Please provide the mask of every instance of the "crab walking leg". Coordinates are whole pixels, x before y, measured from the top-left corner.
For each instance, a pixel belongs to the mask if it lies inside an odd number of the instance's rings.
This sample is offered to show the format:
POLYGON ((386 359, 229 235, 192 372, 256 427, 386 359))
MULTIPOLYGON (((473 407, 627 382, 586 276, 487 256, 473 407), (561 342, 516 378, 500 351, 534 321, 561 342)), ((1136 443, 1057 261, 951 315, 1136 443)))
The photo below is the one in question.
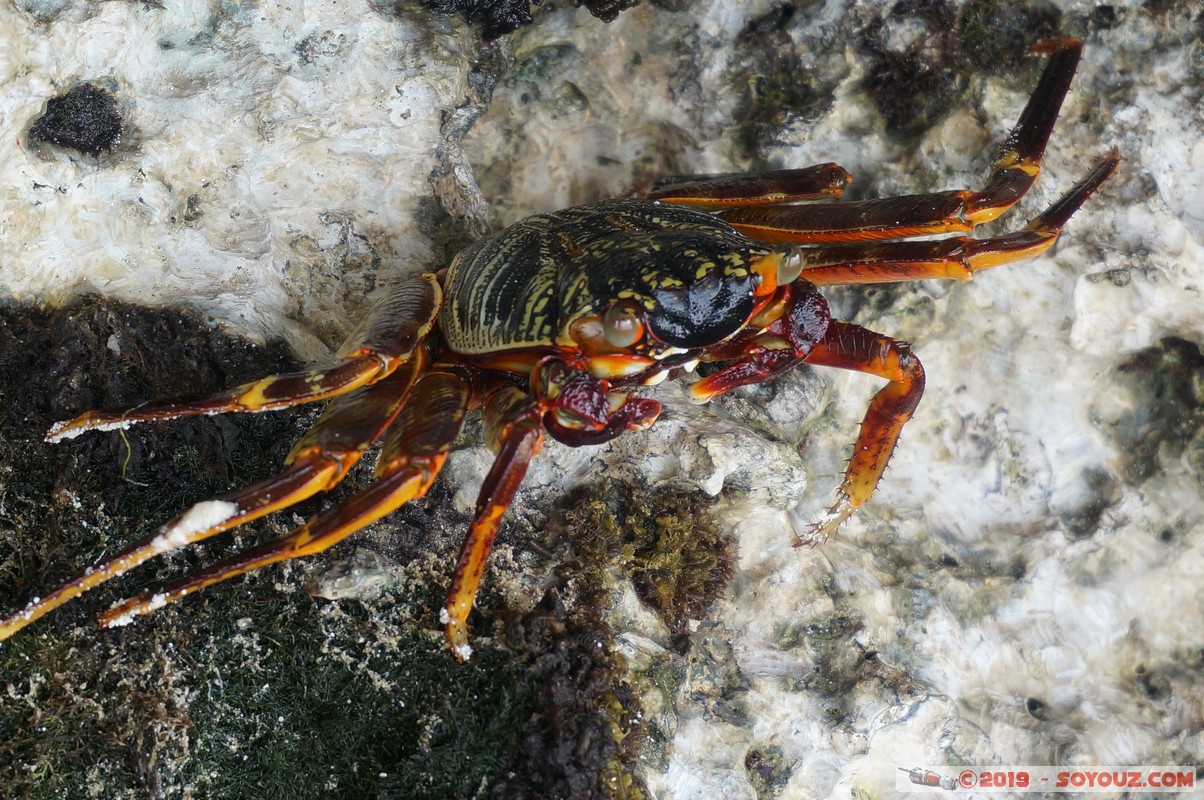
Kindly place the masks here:
POLYGON ((90 430, 108 430, 128 427, 137 422, 233 412, 259 412, 276 410, 337 396, 383 379, 407 360, 431 329, 442 301, 442 291, 434 275, 423 275, 404 282, 379 303, 340 351, 341 361, 333 367, 272 376, 196 400, 175 400, 124 411, 93 410, 53 426, 45 437, 50 443, 72 438, 90 430))
POLYGON ((387 432, 374 483, 333 508, 312 517, 302 526, 283 536, 221 562, 157 591, 148 591, 112 607, 97 618, 102 626, 125 625, 135 616, 153 612, 164 605, 228 579, 279 561, 309 556, 321 552, 388 515, 406 502, 425 495, 435 480, 468 412, 469 386, 460 376, 444 372, 431 372, 421 378, 401 414, 387 432))
POLYGON ((904 425, 912 416, 921 398, 925 382, 924 369, 907 344, 848 323, 832 321, 823 339, 804 360, 809 364, 843 368, 874 375, 891 381, 872 398, 863 421, 835 503, 814 526, 808 539, 811 543, 821 541, 833 533, 846 518, 872 495, 886 467, 904 425))
POLYGON ((275 477, 209 501, 198 503, 140 542, 90 568, 46 596, 35 598, 21 610, 0 621, 1 641, 52 610, 100 584, 125 573, 156 555, 202 540, 301 501, 337 484, 393 419, 425 361, 424 355, 409 360, 390 376, 374 385, 337 398, 287 457, 287 469, 275 477))
POLYGON ((452 584, 439 620, 445 625, 446 638, 457 660, 462 663, 471 656, 472 650, 468 642, 467 618, 472 608, 487 560, 503 514, 511 503, 532 459, 541 451, 543 443, 542 410, 538 401, 516 387, 508 386, 497 391, 487 399, 485 409, 486 438, 497 454, 479 493, 474 517, 460 552, 452 584))
POLYGON ((768 242, 830 243, 861 241, 932 234, 965 232, 1004 213, 1026 193, 1036 179, 1045 147, 1081 56, 1082 42, 1068 38, 1045 41, 1032 50, 1051 56, 1015 127, 1011 130, 992 166, 991 174, 981 192, 964 190, 823 205, 777 205, 726 209, 717 216, 751 237, 768 242))
POLYGON ((690 176, 671 176, 660 178, 632 195, 643 199, 658 200, 705 209, 713 209, 772 204, 840 197, 853 178, 846 170, 833 162, 804 168, 748 173, 730 173, 690 176))
POLYGON ((938 240, 826 245, 803 249, 805 264, 801 277, 814 285, 845 285, 907 281, 923 279, 945 279, 968 280, 978 271, 1037 256, 1053 245, 1067 221, 1119 165, 1119 156, 1114 153, 1099 163, 1081 180, 1044 212, 1029 222, 1022 230, 985 239, 957 237, 938 240))

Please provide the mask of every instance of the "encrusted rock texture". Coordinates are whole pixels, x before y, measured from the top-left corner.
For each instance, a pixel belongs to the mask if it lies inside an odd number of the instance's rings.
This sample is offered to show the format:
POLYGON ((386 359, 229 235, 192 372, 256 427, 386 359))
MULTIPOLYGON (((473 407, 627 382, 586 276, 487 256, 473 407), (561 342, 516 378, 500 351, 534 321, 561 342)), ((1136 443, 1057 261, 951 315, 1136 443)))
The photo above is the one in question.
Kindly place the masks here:
POLYGON ((220 417, 151 425, 44 446, 45 427, 85 409, 204 392, 329 357, 385 288, 405 276, 441 269, 466 242, 530 214, 622 195, 658 175, 760 170, 836 161, 852 173, 851 199, 980 187, 1044 64, 1025 48, 1052 35, 1080 36, 1086 49, 1033 188, 1014 210, 975 235, 1019 229, 1115 147, 1124 161, 1043 257, 982 272, 968 283, 928 282, 825 290, 837 316, 915 345, 928 385, 877 493, 831 540, 811 549, 793 545, 831 501, 876 378, 809 367, 694 408, 668 383, 651 391, 667 409, 654 429, 580 451, 549 443, 507 518, 473 623, 477 657, 460 668, 443 648, 436 615, 489 454, 472 420, 432 494, 326 554, 216 587, 119 631, 97 631, 89 617, 120 599, 287 529, 372 478, 362 470, 329 496, 114 581, 0 645, 0 782, 16 797, 450 797, 861 798, 894 796, 901 767, 1204 764, 1204 120, 1204 14, 1195 3, 789 2, 782 0, 496 3, 153 4, 17 0, 0 6, 0 564, 0 603, 11 609, 199 501, 271 475, 314 413, 220 417))

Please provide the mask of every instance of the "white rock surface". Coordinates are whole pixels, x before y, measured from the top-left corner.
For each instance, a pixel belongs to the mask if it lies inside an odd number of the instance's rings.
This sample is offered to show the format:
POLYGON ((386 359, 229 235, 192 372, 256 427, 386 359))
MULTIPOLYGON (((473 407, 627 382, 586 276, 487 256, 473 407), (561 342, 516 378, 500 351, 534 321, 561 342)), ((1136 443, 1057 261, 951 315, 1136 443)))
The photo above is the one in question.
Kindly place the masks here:
POLYGON ((313 358, 346 335, 377 285, 430 259, 430 241, 418 231, 416 198, 426 195, 440 131, 439 110, 461 102, 471 39, 463 25, 431 30, 432 16, 410 19, 366 12, 362 4, 335 2, 314 10, 305 4, 271 4, 234 10, 215 3, 195 2, 154 9, 136 4, 84 3, 43 22, 8 5, 0 27, 0 131, 9 145, 0 178, 0 204, 6 210, 0 257, 7 266, 0 291, 19 300, 58 300, 90 288, 122 300, 195 306, 253 337, 286 335, 302 355, 313 358), (58 154, 45 157, 19 144, 47 101, 85 80, 106 85, 116 94, 126 127, 117 153, 95 160, 58 154))

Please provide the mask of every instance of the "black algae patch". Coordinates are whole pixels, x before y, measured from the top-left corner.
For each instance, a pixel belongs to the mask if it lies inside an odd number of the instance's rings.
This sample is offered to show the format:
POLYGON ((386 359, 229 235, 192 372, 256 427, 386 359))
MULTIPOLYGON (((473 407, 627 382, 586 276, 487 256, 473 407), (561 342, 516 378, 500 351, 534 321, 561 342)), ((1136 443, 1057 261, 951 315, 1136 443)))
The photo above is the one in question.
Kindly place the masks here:
POLYGON ((970 75, 977 73, 1025 75, 1025 69, 1040 69, 1041 59, 1024 57, 1027 48, 1061 30, 1058 12, 987 0, 973 0, 959 10, 944 0, 911 0, 894 4, 886 14, 870 23, 859 36, 859 44, 867 60, 867 72, 863 85, 884 117, 889 132, 902 137, 913 136, 933 127, 947 115, 957 95, 965 89, 970 75))
POLYGON ((512 774, 500 782, 491 796, 497 800, 524 800, 531 798, 573 798, 581 800, 643 800, 645 790, 630 769, 639 752, 644 733, 641 707, 631 686, 624 681, 625 664, 614 652, 613 631, 595 614, 602 596, 585 597, 582 606, 570 613, 561 602, 558 588, 550 589, 537 608, 507 624, 507 644, 528 663, 533 686, 530 713, 519 732, 519 746, 512 774))
POLYGON ((1133 354, 1118 366, 1121 385, 1128 390, 1130 411, 1103 427, 1122 457, 1121 479, 1129 485, 1139 485, 1158 473, 1160 458, 1180 458, 1198 481, 1204 482, 1204 355, 1199 344, 1190 340, 1171 336, 1133 354))
POLYGON ((837 77, 824 75, 816 67, 814 54, 795 42, 791 32, 800 17, 793 5, 787 4, 751 20, 736 38, 735 51, 741 65, 739 79, 732 85, 746 85, 749 91, 736 111, 737 120, 741 125, 748 154, 754 158, 778 144, 781 132, 795 124, 811 124, 832 107, 837 77))
POLYGON ((93 84, 83 83, 60 96, 48 101, 45 113, 34 122, 27 135, 31 142, 46 142, 96 157, 103 151, 112 150, 120 141, 123 125, 114 96, 107 91, 93 84))
MULTIPOLYGON (((442 14, 459 14, 481 25, 484 39, 490 41, 512 32, 533 22, 532 8, 541 5, 540 0, 445 0, 420 0, 422 5, 432 11, 442 14)), ((621 11, 638 5, 639 0, 577 0, 577 5, 586 7, 594 16, 607 22, 613 21, 621 11)))
MULTIPOLYGON (((21 459, 4 461, 23 464, 21 480, 34 480, 46 466, 43 489, 47 495, 101 493, 108 510, 152 493, 176 495, 179 503, 203 499, 197 492, 217 492, 239 476, 240 460, 251 456, 232 443, 253 441, 252 430, 262 431, 266 443, 297 426, 278 415, 211 417, 199 426, 188 421, 139 425, 136 436, 91 433, 53 446, 41 441, 50 424, 93 408, 128 408, 147 401, 202 394, 294 367, 282 342, 265 348, 217 331, 189 312, 150 309, 88 297, 54 310, 20 305, 0 309, 0 442, 23 451, 21 459), (204 465, 205 481, 181 468, 185 462, 204 465)), ((282 459, 288 448, 284 441, 265 455, 282 459)), ((32 536, 46 547, 60 536, 32 536)), ((36 515, 23 523, 38 528, 36 515)), ((4 482, 10 493, 19 483, 4 482)), ((184 509, 182 504, 160 520, 184 509)), ((0 584, 10 588, 14 582, 4 579, 0 584)))

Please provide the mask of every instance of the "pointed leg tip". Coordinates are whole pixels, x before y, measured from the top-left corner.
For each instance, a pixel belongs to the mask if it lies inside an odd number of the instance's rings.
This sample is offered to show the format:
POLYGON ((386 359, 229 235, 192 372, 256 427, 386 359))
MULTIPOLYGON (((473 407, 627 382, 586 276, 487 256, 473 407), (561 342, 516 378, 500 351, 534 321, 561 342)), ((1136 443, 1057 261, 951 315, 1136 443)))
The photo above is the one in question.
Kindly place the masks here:
POLYGON ((22 610, 0 619, 0 643, 8 639, 31 623, 36 618, 31 615, 37 604, 37 600, 30 603, 22 610))
POLYGON ((108 629, 123 627, 130 625, 138 615, 133 609, 137 598, 129 600, 120 601, 96 616, 96 622, 99 628, 108 629))
POLYGON ((185 593, 179 593, 174 595, 162 592, 154 594, 144 592, 132 598, 115 603, 108 609, 97 615, 96 620, 100 628, 109 629, 128 626, 137 618, 157 611, 169 602, 181 598, 185 593))
POLYGON ((473 650, 468 641, 468 627, 465 621, 457 618, 450 613, 446 606, 440 610, 440 621, 445 627, 445 637, 452 652, 458 663, 463 664, 471 658, 473 650))
POLYGON ((1098 165, 1097 169, 1102 173, 1101 181, 1109 176, 1119 167, 1120 163, 1124 160, 1118 147, 1113 146, 1107 155, 1102 157, 1097 160, 1098 165))
POLYGON ((856 511, 856 506, 845 493, 841 491, 836 502, 814 523, 808 527, 805 533, 799 534, 794 543, 795 547, 813 547, 823 544, 833 537, 840 526, 856 511))
POLYGON ((49 443, 57 443, 75 438, 84 433, 91 431, 105 431, 129 428, 136 420, 121 418, 113 419, 106 415, 89 412, 71 419, 55 423, 45 434, 44 440, 49 443))

